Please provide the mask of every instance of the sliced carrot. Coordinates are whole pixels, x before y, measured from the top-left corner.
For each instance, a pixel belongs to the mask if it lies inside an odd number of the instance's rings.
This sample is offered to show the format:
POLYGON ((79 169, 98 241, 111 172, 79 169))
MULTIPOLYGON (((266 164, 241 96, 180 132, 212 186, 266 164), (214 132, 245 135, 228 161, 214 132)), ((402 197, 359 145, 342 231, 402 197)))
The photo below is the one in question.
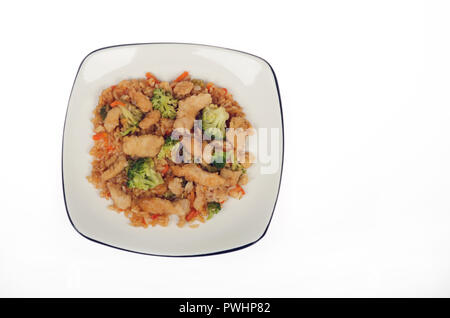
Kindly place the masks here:
POLYGON ((237 184, 236 189, 242 193, 242 195, 245 195, 245 192, 243 188, 239 185, 238 186, 237 184))
POLYGON ((155 80, 156 84, 157 83, 161 82, 152 74, 153 73, 147 72, 145 75, 147 79, 151 79, 151 78, 155 80))
POLYGON ((93 136, 93 140, 97 141, 98 140, 107 138, 107 133, 105 132, 100 132, 98 133, 93 136))
POLYGON ((206 85, 206 87, 208 90, 213 87, 214 84, 210 82, 206 85))
POLYGON ((186 220, 189 221, 190 221, 199 214, 199 211, 198 211, 194 209, 192 209, 186 216, 186 220))
POLYGON ((152 214, 151 216, 152 220, 154 220, 158 218, 158 217, 162 215, 160 214, 152 214))
POLYGON ((228 92, 226 88, 225 88, 223 88, 223 89, 226 95, 228 92))
POLYGON ((167 163, 164 167, 164 169, 160 172, 164 175, 165 175, 169 169, 169 165, 167 163))
POLYGON ((190 74, 186 71, 185 70, 182 74, 175 79, 175 82, 177 82, 181 81, 189 75, 190 74))
POLYGON ((108 151, 106 152, 110 152, 115 149, 114 146, 110 145, 108 141, 108 136, 106 132, 99 132, 93 136, 93 139, 96 141, 103 140, 103 147, 108 151))
POLYGON ((126 104, 120 101, 116 100, 114 101, 109 105, 112 107, 121 106, 125 106, 126 104))

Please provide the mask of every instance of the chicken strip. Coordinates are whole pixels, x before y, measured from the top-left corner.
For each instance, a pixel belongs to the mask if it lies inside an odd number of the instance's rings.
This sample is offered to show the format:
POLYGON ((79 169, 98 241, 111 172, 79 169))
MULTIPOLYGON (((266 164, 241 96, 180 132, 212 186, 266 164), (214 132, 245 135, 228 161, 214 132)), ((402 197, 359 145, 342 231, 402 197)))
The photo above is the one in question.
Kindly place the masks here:
POLYGON ((223 168, 222 170, 221 168, 220 174, 222 177, 226 179, 225 185, 229 187, 232 186, 234 186, 238 183, 239 179, 240 175, 241 176, 242 172, 241 170, 233 171, 229 169, 223 168))
POLYGON ((157 155, 160 151, 161 147, 164 143, 164 138, 160 136, 153 135, 149 135, 135 136, 130 136, 124 137, 123 142, 123 150, 125 154, 133 156, 142 157, 153 157, 157 155))
POLYGON ((176 97, 183 97, 189 94, 192 90, 194 86, 194 85, 192 82, 188 81, 184 81, 177 83, 174 88, 173 91, 176 97))
POLYGON ((177 113, 177 117, 174 123, 174 128, 185 128, 189 130, 193 127, 194 121, 196 116, 198 112, 207 106, 211 104, 212 100, 211 95, 206 93, 202 93, 202 94, 191 96, 183 100, 179 101, 179 108, 177 113))
POLYGON ((163 183, 149 190, 152 194, 159 196, 161 196, 165 194, 167 192, 168 188, 166 184, 167 183, 163 183))
POLYGON ((129 90, 129 95, 131 98, 134 104, 144 112, 147 112, 152 110, 152 104, 148 97, 141 92, 137 91, 133 88, 132 88, 130 89, 129 90))
POLYGON ((190 210, 190 205, 189 200, 185 199, 178 200, 173 202, 165 199, 155 197, 153 198, 145 198, 140 200, 138 204, 141 209, 146 212, 154 214, 174 214, 182 217, 186 215, 190 210))
POLYGON ((125 157, 126 156, 120 156, 115 163, 111 165, 108 169, 103 172, 101 177, 103 182, 104 182, 114 177, 120 173, 124 168, 128 166, 128 162, 125 157))
POLYGON ((244 130, 246 130, 252 128, 252 127, 249 121, 243 117, 234 117, 230 120, 230 124, 229 126, 230 128, 234 128, 236 129, 241 128, 244 130))
POLYGON ((182 177, 186 178, 188 181, 192 181, 198 184, 203 185, 209 187, 216 187, 224 185, 226 180, 222 177, 215 173, 206 172, 195 164, 188 164, 181 166, 176 165, 171 167, 172 171, 175 176, 182 177))
POLYGON ((104 121, 104 126, 107 132, 110 132, 114 130, 119 124, 119 118, 121 114, 121 110, 119 107, 115 107, 108 111, 108 112, 104 121))
POLYGON ((143 129, 146 129, 150 127, 158 122, 161 116, 160 111, 158 110, 154 110, 147 113, 147 114, 143 120, 139 123, 139 127, 143 129))
POLYGON ((205 192, 206 201, 209 202, 222 202, 227 200, 228 196, 228 188, 224 186, 220 187, 214 188, 207 188, 205 192))
POLYGON ((193 203, 193 207, 198 211, 204 211, 206 208, 206 198, 205 194, 207 190, 207 188, 203 186, 199 185, 197 185, 195 189, 195 195, 196 193, 195 199, 193 203))
POLYGON ((113 200, 115 206, 120 209, 126 209, 130 207, 131 205, 131 196, 122 191, 121 186, 116 184, 110 183, 108 183, 107 186, 110 192, 112 200, 113 200))

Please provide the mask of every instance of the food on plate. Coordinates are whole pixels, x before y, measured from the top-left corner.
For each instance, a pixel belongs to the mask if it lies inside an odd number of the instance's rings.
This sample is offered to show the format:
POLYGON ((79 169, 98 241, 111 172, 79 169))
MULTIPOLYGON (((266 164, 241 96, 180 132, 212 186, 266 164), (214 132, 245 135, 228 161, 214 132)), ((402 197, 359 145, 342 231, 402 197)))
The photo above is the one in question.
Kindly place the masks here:
POLYGON ((249 181, 247 171, 254 157, 245 150, 245 146, 236 142, 240 137, 251 135, 252 126, 241 107, 227 90, 209 82, 191 78, 189 72, 184 72, 170 82, 161 81, 151 73, 146 73, 145 78, 124 80, 103 90, 100 96, 92 121, 94 125, 93 137, 94 143, 90 153, 93 157, 91 174, 87 178, 100 192, 100 196, 111 200, 111 209, 124 214, 133 226, 168 226, 170 217, 175 217, 179 227, 188 224, 193 227, 212 218, 223 210, 223 206, 230 197, 240 199, 246 194, 243 188, 249 181), (233 128, 239 133, 232 133, 233 128))

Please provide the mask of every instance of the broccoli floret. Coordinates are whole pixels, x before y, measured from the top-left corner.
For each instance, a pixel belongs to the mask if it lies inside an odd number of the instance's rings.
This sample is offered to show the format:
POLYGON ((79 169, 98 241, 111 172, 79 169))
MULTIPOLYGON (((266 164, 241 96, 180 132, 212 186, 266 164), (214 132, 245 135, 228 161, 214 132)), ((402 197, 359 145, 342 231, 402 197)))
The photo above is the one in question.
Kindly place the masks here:
POLYGON ((219 151, 215 151, 213 155, 212 156, 210 165, 211 165, 217 169, 218 170, 222 169, 226 164, 227 163, 227 159, 229 156, 227 152, 219 151))
POLYGON ((228 120, 229 116, 224 107, 219 107, 216 105, 212 104, 203 110, 202 119, 202 127, 206 135, 210 137, 214 136, 215 139, 222 139, 225 137, 226 121, 228 120))
POLYGON ((128 188, 135 188, 145 190, 151 189, 163 183, 161 175, 154 170, 154 161, 150 158, 141 158, 130 163, 127 175, 128 179, 127 184, 128 188))
POLYGON ((121 116, 123 120, 122 121, 123 127, 121 133, 122 136, 129 135, 127 134, 132 133, 136 131, 139 123, 141 120, 143 116, 143 112, 141 111, 136 107, 130 104, 126 105, 128 106, 119 106, 122 112, 121 116))
POLYGON ((209 164, 206 162, 201 163, 201 164, 203 168, 204 169, 209 172, 217 172, 224 168, 230 156, 230 153, 221 151, 219 150, 220 151, 215 151, 211 157, 211 162, 210 160, 209 164))
POLYGON ((153 108, 158 110, 161 112, 161 116, 165 118, 175 119, 176 115, 176 109, 178 101, 168 92, 167 92, 162 89, 158 88, 153 91, 153 96, 151 100, 153 105, 153 108))
POLYGON ((242 166, 242 164, 238 162, 236 156, 233 155, 231 166, 231 169, 234 171, 240 170, 244 173, 246 173, 246 169, 242 166))
POLYGON ((207 219, 210 219, 221 210, 221 204, 217 202, 209 202, 207 205, 208 216, 207 219))
POLYGON ((165 141, 164 145, 161 147, 160 151, 157 156, 158 159, 163 159, 167 158, 171 159, 172 158, 171 154, 173 149, 179 142, 179 140, 176 140, 172 139, 170 136, 166 138, 165 141))

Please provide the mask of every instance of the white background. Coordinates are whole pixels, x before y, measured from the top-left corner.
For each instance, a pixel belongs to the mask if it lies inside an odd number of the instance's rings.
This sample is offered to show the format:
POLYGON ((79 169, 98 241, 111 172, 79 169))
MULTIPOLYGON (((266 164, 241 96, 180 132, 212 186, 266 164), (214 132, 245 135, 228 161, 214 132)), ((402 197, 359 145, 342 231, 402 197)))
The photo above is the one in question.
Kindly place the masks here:
POLYGON ((69 2, 57 1, 2 2, 0 23, 2 38, 0 66, 1 94, 1 149, 0 296, 122 296, 179 297, 355 296, 450 296, 450 26, 448 2, 422 1, 169 1, 110 1, 69 2), (93 243, 81 237, 70 225, 64 206, 61 182, 61 146, 64 116, 73 80, 80 62, 92 50, 114 44, 163 41, 190 42, 223 46, 259 55, 270 62, 278 76, 284 112, 286 149, 284 174, 278 204, 268 233, 261 241, 249 248, 225 255, 195 258, 161 258, 128 253, 93 243))

